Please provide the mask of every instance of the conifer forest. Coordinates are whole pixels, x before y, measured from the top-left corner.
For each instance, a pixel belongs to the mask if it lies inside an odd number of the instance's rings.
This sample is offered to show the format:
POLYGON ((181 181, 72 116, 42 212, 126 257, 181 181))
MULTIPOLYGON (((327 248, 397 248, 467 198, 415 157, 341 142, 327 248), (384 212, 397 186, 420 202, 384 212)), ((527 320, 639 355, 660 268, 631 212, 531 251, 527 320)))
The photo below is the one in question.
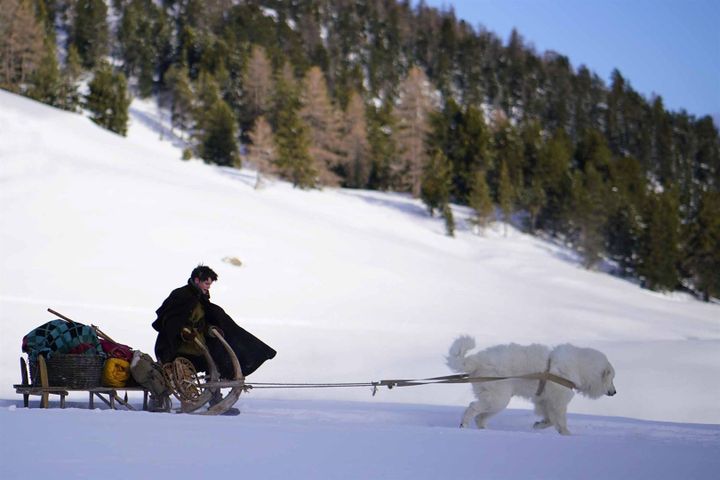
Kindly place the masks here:
POLYGON ((423 200, 429 215, 442 216, 449 236, 457 224, 449 204, 467 205, 474 214, 468 220, 480 231, 492 220, 510 221, 526 231, 575 248, 589 269, 608 264, 618 274, 657 291, 685 290, 707 301, 720 298, 720 137, 711 117, 668 111, 659 95, 648 99, 633 89, 631 80, 616 69, 607 81, 583 65, 575 66, 560 52, 539 52, 516 30, 507 39, 457 18, 451 8, 441 10, 403 0, 0 0, 0 87, 65 110, 86 112, 98 125, 125 136, 131 98, 153 98, 171 115, 174 132, 187 143, 183 156, 229 167, 253 166, 260 181, 271 174, 304 189, 331 186, 404 192, 423 200))

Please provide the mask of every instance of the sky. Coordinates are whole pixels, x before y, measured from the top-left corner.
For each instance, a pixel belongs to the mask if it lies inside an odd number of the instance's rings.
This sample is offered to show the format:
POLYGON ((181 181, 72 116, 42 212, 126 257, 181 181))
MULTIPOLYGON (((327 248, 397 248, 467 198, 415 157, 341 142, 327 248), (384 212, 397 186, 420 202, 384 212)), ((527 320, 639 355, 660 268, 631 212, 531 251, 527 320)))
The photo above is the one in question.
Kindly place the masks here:
POLYGON ((511 31, 515 27, 528 44, 534 44, 536 51, 554 50, 569 57, 574 69, 584 64, 608 83, 613 69, 617 68, 636 90, 648 99, 653 93, 662 96, 666 109, 673 111, 685 110, 697 116, 712 115, 720 119, 720 1, 710 0, 424 0, 427 5, 446 9, 452 4, 457 17, 477 28, 481 25, 507 42, 511 31))

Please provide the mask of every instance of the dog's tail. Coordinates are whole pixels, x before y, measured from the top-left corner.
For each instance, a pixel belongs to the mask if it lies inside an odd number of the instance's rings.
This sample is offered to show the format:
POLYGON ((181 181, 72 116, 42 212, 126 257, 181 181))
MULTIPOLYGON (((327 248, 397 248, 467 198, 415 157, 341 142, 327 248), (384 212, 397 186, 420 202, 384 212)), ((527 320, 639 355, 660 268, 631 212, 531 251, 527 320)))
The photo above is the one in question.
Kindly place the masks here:
POLYGON ((466 353, 475 348, 475 340, 471 337, 467 335, 464 335, 457 338, 453 343, 450 348, 448 356, 446 358, 447 364, 450 369, 457 372, 468 372, 473 369, 471 367, 466 361, 466 353))

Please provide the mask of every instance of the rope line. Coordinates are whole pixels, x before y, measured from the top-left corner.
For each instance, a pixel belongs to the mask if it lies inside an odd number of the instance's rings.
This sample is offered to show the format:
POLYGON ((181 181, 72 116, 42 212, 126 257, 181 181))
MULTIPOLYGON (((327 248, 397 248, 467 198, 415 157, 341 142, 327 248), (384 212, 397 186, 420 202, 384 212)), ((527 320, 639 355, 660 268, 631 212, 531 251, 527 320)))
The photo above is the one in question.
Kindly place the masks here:
POLYGON ((320 384, 322 383, 314 384, 310 383, 304 384, 282 383, 246 383, 245 385, 250 387, 252 389, 262 389, 285 388, 344 388, 367 387, 371 387, 375 384, 372 382, 358 382, 356 383, 332 383, 320 384))
MULTIPOLYGON (((544 372, 513 376, 471 376, 467 374, 463 374, 415 379, 395 379, 366 382, 322 383, 296 383, 266 382, 246 383, 244 387, 246 391, 253 389, 266 389, 339 388, 373 387, 373 397, 379 388, 384 386, 388 388, 440 384, 467 383, 479 383, 514 379, 539 380, 544 390, 544 383, 548 381, 556 383, 570 389, 575 389, 576 385, 571 381, 546 371, 544 372)), ((537 395, 541 394, 543 390, 539 389, 537 395)))

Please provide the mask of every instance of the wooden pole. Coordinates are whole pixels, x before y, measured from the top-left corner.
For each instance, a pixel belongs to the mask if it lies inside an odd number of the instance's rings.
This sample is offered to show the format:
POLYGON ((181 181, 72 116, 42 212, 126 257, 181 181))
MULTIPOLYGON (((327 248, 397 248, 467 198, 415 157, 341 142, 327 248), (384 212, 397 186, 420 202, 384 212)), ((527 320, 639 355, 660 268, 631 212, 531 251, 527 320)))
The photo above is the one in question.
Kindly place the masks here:
MULTIPOLYGON (((113 339, 103 332, 98 327, 94 325, 90 325, 95 331, 98 336, 99 337, 111 342, 116 343, 113 339)), ((50 313, 59 317, 63 320, 67 322, 72 324, 77 323, 68 317, 50 308, 46 309, 50 313)))

